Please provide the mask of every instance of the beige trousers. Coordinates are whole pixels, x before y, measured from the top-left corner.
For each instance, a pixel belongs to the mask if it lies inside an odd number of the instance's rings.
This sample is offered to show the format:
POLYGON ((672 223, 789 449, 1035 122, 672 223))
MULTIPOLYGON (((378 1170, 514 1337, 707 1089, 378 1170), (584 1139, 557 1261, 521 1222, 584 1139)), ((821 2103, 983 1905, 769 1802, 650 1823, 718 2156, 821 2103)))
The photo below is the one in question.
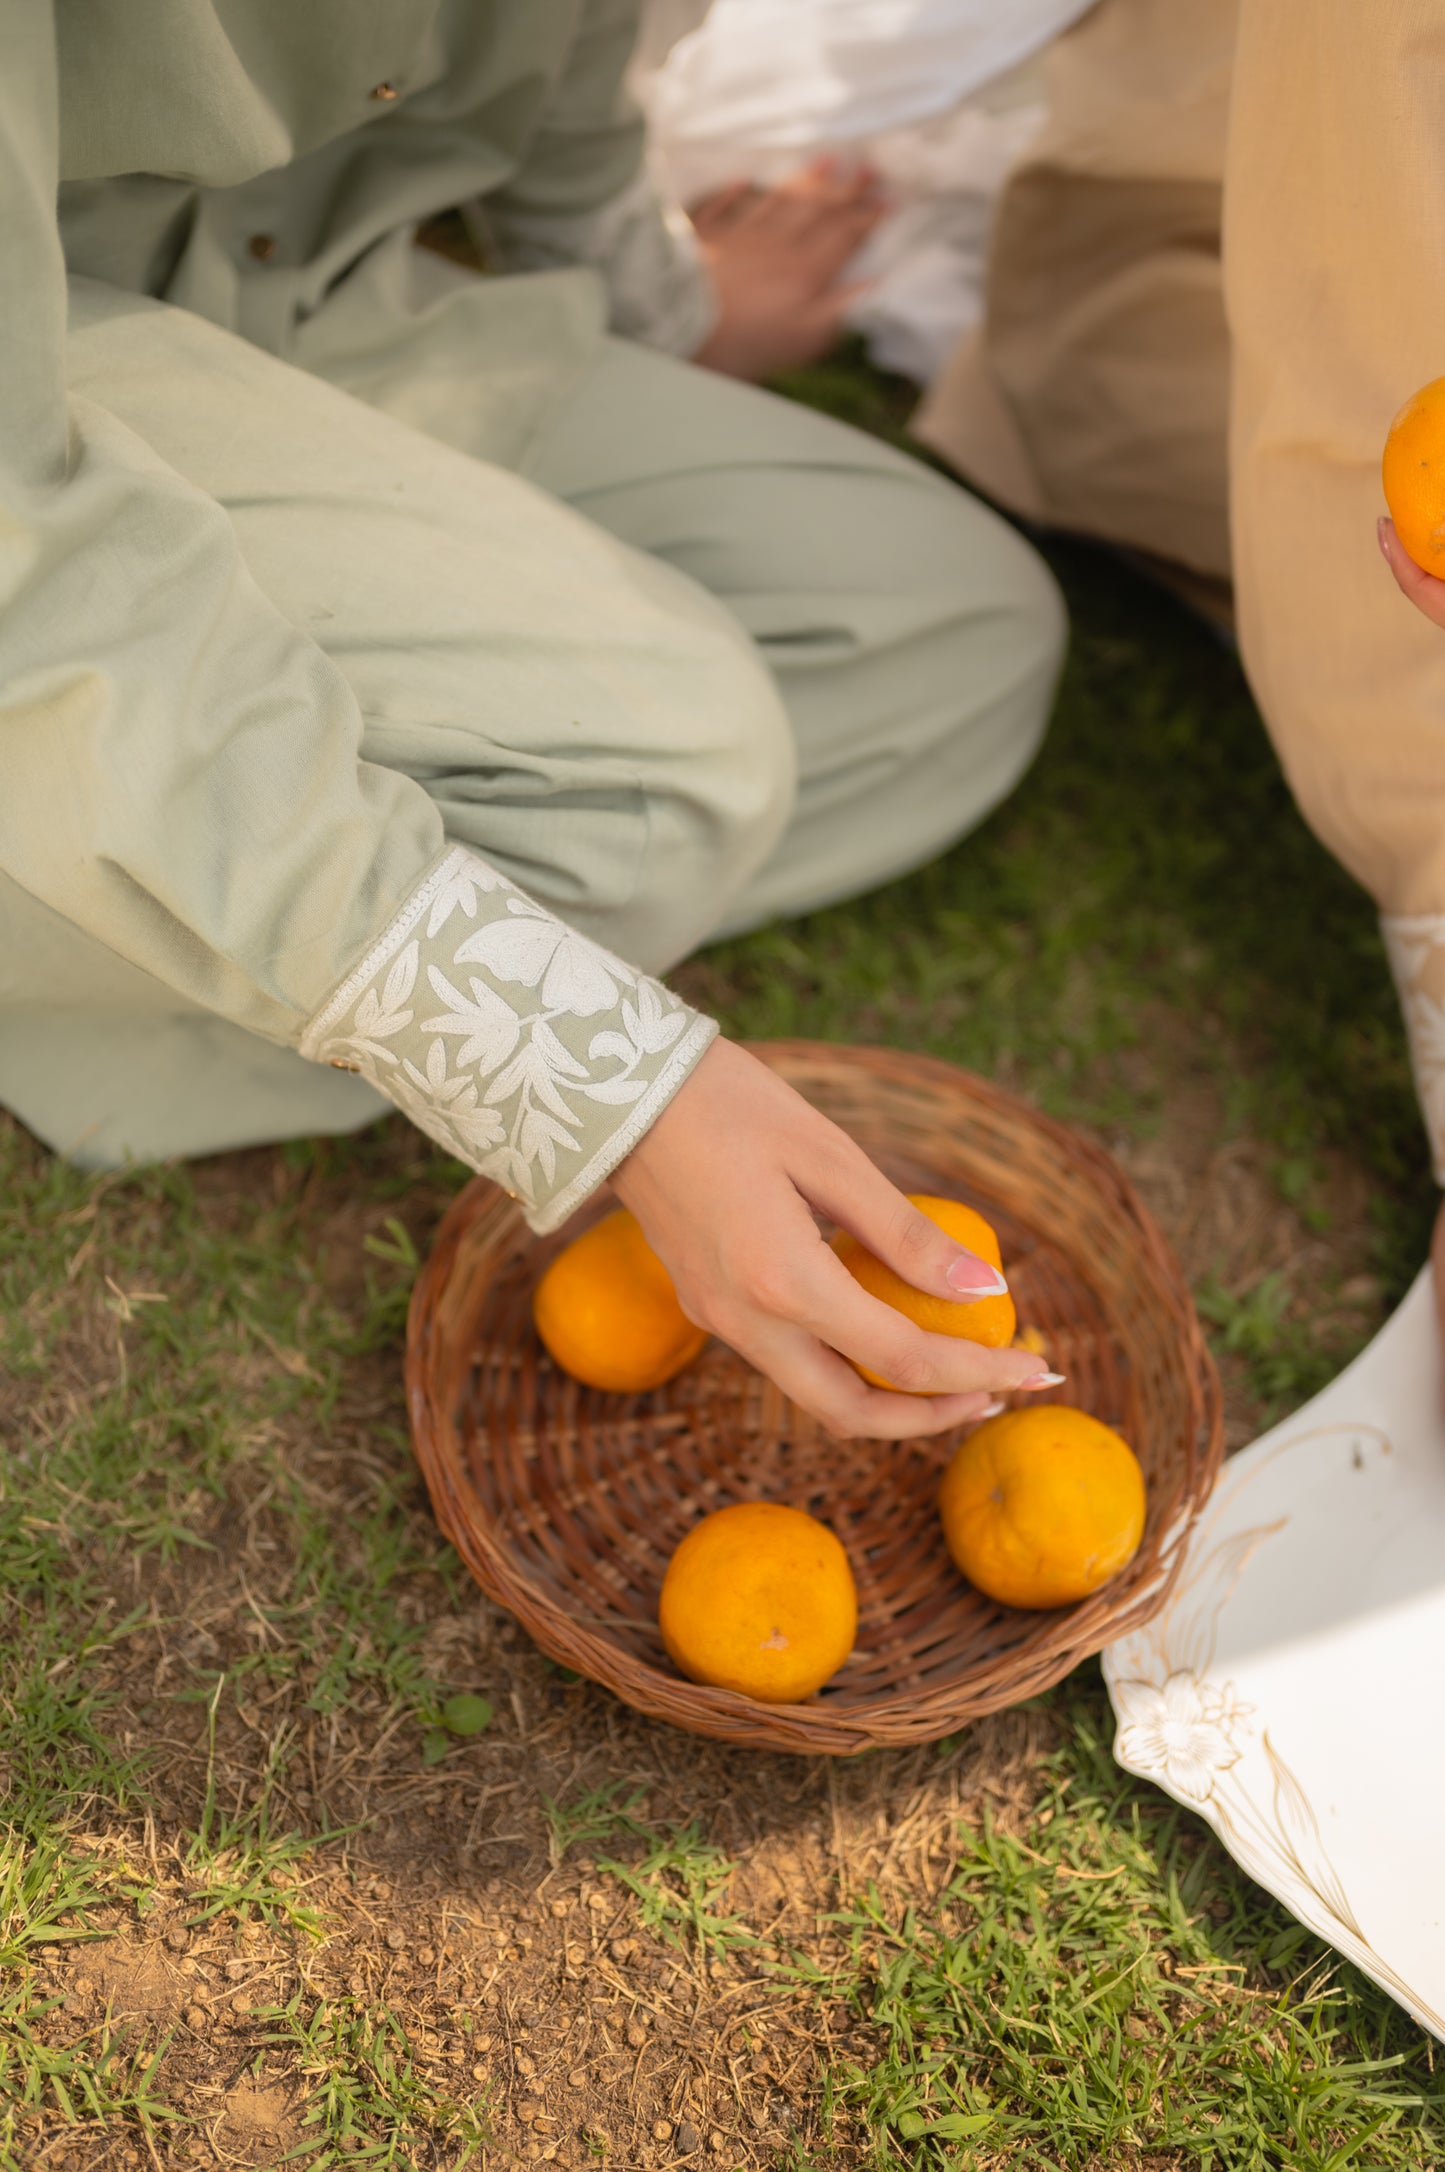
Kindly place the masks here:
POLYGON ((998 212, 989 267, 986 321, 933 387, 915 424, 920 437, 987 493, 1025 518, 1096 536, 1171 563, 1207 585, 1230 580, 1227 486, 1228 347, 1220 256, 1221 206, 1238 0, 1104 0, 1056 44, 1043 63, 1050 113, 1045 131, 1010 179, 998 212))

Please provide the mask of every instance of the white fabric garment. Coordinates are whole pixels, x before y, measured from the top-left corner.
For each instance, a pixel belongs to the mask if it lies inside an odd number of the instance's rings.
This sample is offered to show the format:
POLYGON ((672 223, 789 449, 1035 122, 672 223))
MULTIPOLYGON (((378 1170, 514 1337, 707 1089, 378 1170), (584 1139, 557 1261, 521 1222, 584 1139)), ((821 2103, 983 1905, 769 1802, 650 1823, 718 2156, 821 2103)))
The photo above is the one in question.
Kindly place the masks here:
POLYGON ((877 165, 898 205, 848 271, 871 284, 851 317, 880 364, 927 383, 981 316, 984 268, 993 208, 1007 174, 1041 126, 1046 110, 1036 64, 1040 50, 1086 11, 1093 0, 786 0, 653 0, 640 50, 638 88, 648 110, 654 154, 669 194, 684 204, 733 179, 775 183, 820 149, 845 148, 877 165))

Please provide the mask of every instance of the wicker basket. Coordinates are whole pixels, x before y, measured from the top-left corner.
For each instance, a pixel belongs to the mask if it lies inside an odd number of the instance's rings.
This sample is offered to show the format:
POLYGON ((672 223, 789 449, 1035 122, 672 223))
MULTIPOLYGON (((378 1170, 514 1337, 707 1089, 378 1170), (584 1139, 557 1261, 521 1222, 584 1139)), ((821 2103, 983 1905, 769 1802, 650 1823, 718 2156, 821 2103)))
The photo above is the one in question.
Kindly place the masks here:
POLYGON ((1221 1451, 1220 1389, 1181 1272, 1130 1185, 1102 1150, 982 1080, 938 1061, 882 1050, 782 1041, 753 1051, 852 1135, 903 1188, 964 1197, 996 1225, 1021 1323, 1038 1329, 1069 1400, 1121 1429, 1139 1454, 1150 1490, 1146 1534, 1135 1560, 1106 1588, 1070 1609, 1042 1614, 1004 1609, 969 1587, 945 1553, 933 1501, 956 1434, 916 1443, 836 1442, 724 1346, 714 1343, 666 1388, 631 1398, 587 1390, 552 1366, 530 1324, 531 1294, 544 1265, 610 1198, 598 1199, 549 1240, 532 1237, 512 1201, 483 1179, 469 1184, 448 1212, 413 1294, 406 1380, 415 1447, 440 1523, 483 1588, 516 1615, 543 1650, 652 1716, 744 1746, 837 1754, 935 1740, 973 1718, 1035 1694, 1158 1609, 1177 1575, 1186 1535, 1216 1477, 1221 1451), (848 1548, 860 1592, 857 1650, 824 1691, 804 1705, 772 1706, 683 1680, 667 1661, 656 1627, 657 1595, 671 1551, 704 1512, 741 1498, 788 1501, 826 1519, 848 1548))

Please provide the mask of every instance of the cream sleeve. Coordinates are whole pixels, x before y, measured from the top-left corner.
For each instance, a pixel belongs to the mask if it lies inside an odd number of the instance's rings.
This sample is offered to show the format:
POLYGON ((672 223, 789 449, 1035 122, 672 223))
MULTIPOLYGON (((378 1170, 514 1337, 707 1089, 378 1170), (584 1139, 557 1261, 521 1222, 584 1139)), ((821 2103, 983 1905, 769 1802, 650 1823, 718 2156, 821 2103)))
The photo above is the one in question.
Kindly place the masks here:
POLYGON ((1225 287, 1234 354, 1231 471, 1234 564, 1243 659, 1290 782, 1310 824, 1377 901, 1404 1010, 1437 1176, 1445 1182, 1445 638, 1400 596, 1376 547, 1381 449, 1393 414, 1414 389, 1445 371, 1445 10, 1425 0, 1243 0, 1226 181, 1224 241, 1225 287))

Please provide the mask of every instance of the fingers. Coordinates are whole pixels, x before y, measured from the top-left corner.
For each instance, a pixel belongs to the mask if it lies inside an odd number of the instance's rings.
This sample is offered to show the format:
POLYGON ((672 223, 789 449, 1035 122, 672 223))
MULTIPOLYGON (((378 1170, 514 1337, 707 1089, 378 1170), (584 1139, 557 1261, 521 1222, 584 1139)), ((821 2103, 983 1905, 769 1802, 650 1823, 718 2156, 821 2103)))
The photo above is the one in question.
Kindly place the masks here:
POLYGON ((1377 533, 1381 551, 1399 587, 1408 600, 1436 625, 1445 628, 1445 580, 1428 573, 1416 563, 1405 549, 1392 522, 1386 517, 1377 522, 1377 533))
MULTIPOLYGON (((777 1332, 796 1350, 798 1339, 864 1366, 900 1392, 892 1401, 922 1397, 990 1399, 1048 1379, 1036 1355, 1024 1350, 995 1348, 949 1335, 932 1333, 864 1290, 821 1237, 803 1196, 791 1187, 774 1208, 756 1207, 745 1232, 746 1252, 719 1261, 696 1287, 679 1281, 678 1294, 688 1314, 757 1363, 756 1350, 777 1332)), ((855 1148, 863 1167, 928 1241, 942 1236, 855 1148)), ((957 1255, 961 1249, 944 1238, 945 1250, 957 1255)), ((834 1129, 818 1119, 825 1140, 834 1129)), ((907 1239, 894 1250, 908 1257, 907 1239)), ((770 1363, 763 1368, 786 1386, 770 1363)), ((953 1295, 939 1276, 940 1294, 953 1295)))
POLYGON ((865 161, 851 159, 832 153, 822 153, 779 184, 776 193, 821 207, 847 207, 879 195, 883 179, 877 169, 865 161))
POLYGON ((831 286, 871 234, 885 213, 883 205, 871 204, 860 208, 819 215, 801 237, 800 246, 805 248, 814 277, 831 286))
POLYGON ((741 213, 750 205, 757 194, 755 187, 748 181, 737 181, 725 185, 687 207, 687 217, 702 240, 712 240, 736 224, 741 213))
POLYGON ((931 1333, 861 1288, 828 1246, 818 1244, 814 1262, 794 1273, 785 1317, 844 1356, 863 1365, 909 1396, 983 1395, 988 1398, 1022 1389, 1043 1375, 1038 1357, 1027 1350, 998 1349, 953 1336, 931 1333))
POLYGON ((984 1416, 992 1398, 981 1392, 921 1398, 876 1389, 863 1382, 850 1366, 801 1330, 781 1330, 759 1337, 751 1349, 735 1343, 741 1355, 772 1378, 789 1398, 837 1438, 862 1437, 884 1439, 922 1438, 984 1416))
MULTIPOLYGON (((782 1214, 760 1215, 749 1229, 749 1257, 731 1265, 711 1291, 678 1291, 686 1310, 746 1355, 777 1330, 794 1343, 797 1336, 868 1368, 906 1397, 994 1397, 1049 1380, 1036 1355, 1024 1350, 994 1348, 949 1335, 931 1333, 863 1289, 821 1237, 801 1197, 795 1191, 782 1214)), ((934 1227, 897 1194, 899 1205, 935 1237, 934 1227)))
POLYGON ((684 1310, 767 1375, 833 1433, 888 1438, 916 1438, 982 1415, 995 1395, 1053 1383, 1028 1351, 993 1349, 927 1331, 863 1291, 820 1235, 814 1216, 819 1207, 940 1297, 956 1296, 948 1271, 962 1257, 990 1272, 921 1217, 852 1141, 748 1052, 720 1039, 611 1179, 668 1267, 684 1310), (897 1385, 897 1391, 872 1387, 854 1371, 849 1358, 897 1385))
POLYGON ((954 1300, 1002 1294, 1008 1285, 998 1270, 948 1236, 912 1204, 844 1133, 834 1132, 825 1142, 829 1150, 822 1184, 814 1177, 807 1187, 811 1203, 843 1227, 912 1286, 928 1294, 954 1300))
POLYGON ((736 198, 729 207, 730 218, 737 228, 771 240, 834 253, 840 268, 889 208, 877 173, 865 164, 850 168, 838 160, 818 159, 772 188, 748 190, 746 202, 736 198))

